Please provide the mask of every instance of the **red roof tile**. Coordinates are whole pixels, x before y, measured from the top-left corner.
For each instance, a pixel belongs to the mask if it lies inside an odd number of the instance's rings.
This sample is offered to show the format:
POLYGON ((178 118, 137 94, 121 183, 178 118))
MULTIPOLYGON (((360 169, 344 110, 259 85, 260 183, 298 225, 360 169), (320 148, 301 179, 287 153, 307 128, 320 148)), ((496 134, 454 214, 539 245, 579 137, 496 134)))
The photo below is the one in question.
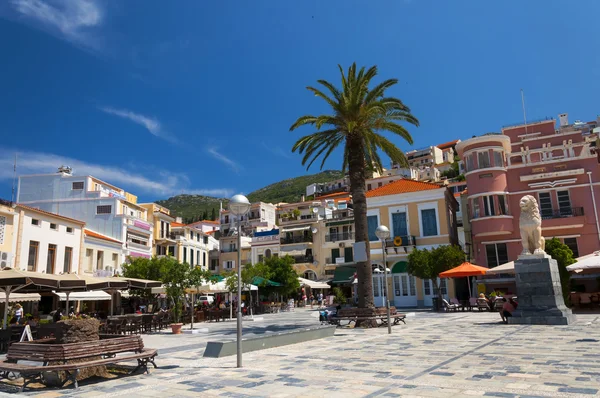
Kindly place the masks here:
POLYGON ((104 240, 115 243, 118 243, 120 244, 123 243, 117 240, 100 234, 90 230, 86 229, 84 229, 84 231, 85 235, 91 237, 104 240))
POLYGON ((171 222, 171 227, 181 227, 186 226, 185 224, 177 222, 171 222))
POLYGON ((399 194, 413 192, 429 190, 440 189, 445 188, 440 185, 426 182, 417 181, 406 179, 401 179, 394 182, 382 186, 367 192, 366 194, 367 198, 371 197, 375 197, 399 194))
POLYGON ((453 146, 457 144, 458 142, 458 140, 454 140, 454 141, 447 142, 436 146, 440 149, 445 149, 453 146))
POLYGON ((340 196, 348 196, 349 194, 348 192, 344 191, 342 192, 338 192, 330 194, 319 196, 315 198, 315 201, 320 199, 333 198, 340 196))

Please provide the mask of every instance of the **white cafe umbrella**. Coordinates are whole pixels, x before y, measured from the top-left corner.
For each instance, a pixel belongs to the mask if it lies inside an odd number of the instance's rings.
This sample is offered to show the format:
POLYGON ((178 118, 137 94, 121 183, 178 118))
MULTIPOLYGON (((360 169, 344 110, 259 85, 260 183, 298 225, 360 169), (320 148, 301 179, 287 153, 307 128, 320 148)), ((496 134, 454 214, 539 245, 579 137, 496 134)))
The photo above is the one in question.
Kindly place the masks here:
POLYGON ((578 258, 576 263, 573 264, 566 267, 567 271, 578 273, 600 273, 600 252, 596 252, 589 255, 583 256, 578 258))

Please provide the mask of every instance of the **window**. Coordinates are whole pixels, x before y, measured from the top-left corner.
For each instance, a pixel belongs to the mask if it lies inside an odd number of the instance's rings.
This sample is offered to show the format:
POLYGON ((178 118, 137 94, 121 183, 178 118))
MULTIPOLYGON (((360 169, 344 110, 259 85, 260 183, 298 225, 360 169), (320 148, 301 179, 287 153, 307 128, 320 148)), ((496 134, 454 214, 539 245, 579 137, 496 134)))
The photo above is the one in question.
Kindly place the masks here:
POLYGON ((194 265, 194 250, 192 249, 190 249, 190 265, 194 265))
POLYGON ((484 208, 484 212, 485 216, 494 216, 495 214, 495 210, 494 205, 493 196, 484 196, 483 198, 484 208))
POLYGON ((271 249, 266 249, 265 252, 265 257, 267 258, 271 258, 272 253, 271 249))
POLYGON ((96 214, 111 214, 112 212, 112 205, 101 205, 97 206, 96 214))
POLYGON ((372 188, 371 184, 367 184, 367 190, 371 190, 372 188))
POLYGON ((346 263, 350 263, 353 262, 353 251, 352 247, 348 247, 344 248, 344 260, 346 263))
POLYGON ((217 269, 218 267, 218 259, 211 259, 210 262, 210 269, 213 271, 217 269))
POLYGON ((192 231, 190 231, 190 240, 192 240, 193 242, 194 238, 194 232, 192 231))
POLYGON ((227 269, 233 269, 235 266, 235 262, 231 260, 224 262, 224 268, 227 269))
POLYGON ((54 230, 58 230, 58 227, 56 223, 50 223, 50 229, 54 230))
POLYGON ((440 291, 442 295, 447 295, 447 283, 445 278, 441 278, 443 279, 439 279, 439 285, 440 291))
POLYGON ((174 257, 175 255, 175 246, 168 246, 168 255, 174 257))
POLYGON ((104 264, 103 262, 104 256, 104 252, 99 250, 98 252, 97 250, 97 261, 96 265, 98 266, 95 268, 100 270, 104 268, 104 264))
POLYGON ((338 248, 334 248, 336 249, 331 249, 331 255, 332 259, 331 260, 332 264, 334 264, 336 263, 336 259, 340 257, 340 249, 338 248))
POLYGON ((196 253, 196 265, 200 265, 200 250, 197 250, 196 253))
POLYGON ((433 236, 438 235, 437 228, 436 212, 435 209, 421 209, 422 232, 422 236, 433 236))
POLYGON ((577 238, 564 238, 564 244, 566 245, 572 250, 573 254, 573 258, 578 258, 579 256, 579 254, 577 242, 577 238))
POLYGON ((83 190, 84 188, 84 182, 82 181, 80 182, 73 182, 72 185, 72 190, 83 190))
POLYGON ((378 187, 382 187, 383 183, 382 185, 382 182, 379 182, 378 185, 378 187))
POLYGON ((119 259, 118 261, 119 255, 117 253, 113 253, 112 255, 112 259, 113 267, 116 268, 117 268, 119 264, 118 265, 119 259))
POLYGON ((31 222, 31 224, 36 226, 40 226, 40 221, 37 219, 32 219, 31 222))
POLYGON ((407 218, 405 212, 399 212, 395 213, 392 213, 392 219, 393 237, 400 236, 404 236, 408 235, 407 230, 407 218))
POLYGON ((564 190, 566 191, 557 191, 557 195, 559 210, 561 216, 570 216, 572 215, 572 211, 570 199, 568 190, 564 190))
POLYGON ((401 275, 402 287, 402 296, 408 296, 408 284, 407 275, 401 275))
POLYGON ((86 249, 86 261, 87 269, 88 271, 92 271, 93 267, 93 249, 86 249))
POLYGON ((424 295, 429 296, 432 294, 431 289, 431 280, 424 280, 424 295))
POLYGON ((72 261, 72 256, 73 248, 69 247, 65 247, 64 261, 63 268, 63 272, 66 273, 70 272, 72 261))
POLYGON ((264 259, 264 256, 262 255, 258 255, 258 261, 259 263, 263 263, 264 259))
POLYGON ((187 248, 184 247, 183 250, 183 263, 186 263, 187 261, 187 248))
POLYGON ((416 296, 416 284, 415 277, 410 275, 409 275, 409 281, 410 295, 412 296, 416 296))
POLYGON ((508 258, 507 249, 506 243, 500 243, 496 244, 490 244, 486 245, 486 250, 487 264, 489 268, 492 268, 504 264, 508 262, 508 258))
POLYGON ((504 164, 503 153, 498 151, 493 151, 494 167, 504 167, 504 164))
POLYGON ((374 215, 370 216, 367 216, 368 230, 368 235, 369 241, 377 241, 378 239, 375 233, 376 229, 378 226, 378 216, 374 215))
POLYGON ((472 200, 474 201, 472 202, 473 206, 473 218, 478 218, 481 216, 480 212, 480 208, 479 199, 477 198, 472 200))
POLYGON ((466 163, 466 170, 467 172, 475 170, 475 154, 472 153, 465 157, 466 163))
POLYGON ((206 263, 206 252, 203 252, 202 255, 202 265, 204 268, 207 264, 206 263))
POLYGON ((506 200, 504 195, 500 195, 496 198, 498 198, 498 207, 499 215, 507 215, 506 200))
POLYGON ((37 267, 38 256, 39 242, 35 241, 30 241, 27 268, 28 271, 36 271, 37 267))
POLYGON ((381 283, 381 278, 377 277, 374 277, 373 280, 373 289, 374 297, 380 297, 381 283))
POLYGON ((491 166, 490 161, 489 153, 490 152, 487 151, 483 152, 479 152, 478 155, 478 168, 480 169, 484 168, 488 168, 491 166))
POLYGON ((539 200, 540 210, 542 218, 547 218, 552 217, 553 213, 552 204, 550 194, 549 192, 541 192, 538 194, 539 200))
POLYGON ((203 242, 204 244, 208 244, 208 236, 204 236, 203 238, 203 242))
POLYGON ((52 244, 48 244, 48 252, 46 269, 46 273, 49 274, 54 274, 55 269, 56 251, 56 245, 52 244))
POLYGON ((73 234, 73 227, 66 227, 66 232, 70 234, 73 234))

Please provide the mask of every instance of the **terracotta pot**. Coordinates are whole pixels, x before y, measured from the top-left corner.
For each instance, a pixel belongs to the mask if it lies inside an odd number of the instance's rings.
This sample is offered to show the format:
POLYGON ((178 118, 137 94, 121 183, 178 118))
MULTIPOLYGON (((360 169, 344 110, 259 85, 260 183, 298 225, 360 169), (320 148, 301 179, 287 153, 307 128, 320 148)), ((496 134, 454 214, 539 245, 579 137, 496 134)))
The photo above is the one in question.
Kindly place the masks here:
POLYGON ((172 329, 172 333, 175 334, 181 334, 181 330, 183 325, 183 323, 174 323, 170 325, 172 329))

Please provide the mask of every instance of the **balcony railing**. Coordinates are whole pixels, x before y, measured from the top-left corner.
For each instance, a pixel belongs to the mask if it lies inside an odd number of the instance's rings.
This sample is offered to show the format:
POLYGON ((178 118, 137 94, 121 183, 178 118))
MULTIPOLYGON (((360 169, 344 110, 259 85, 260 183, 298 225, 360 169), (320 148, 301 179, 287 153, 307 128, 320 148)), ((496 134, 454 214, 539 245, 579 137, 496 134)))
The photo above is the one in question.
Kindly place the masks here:
POLYGON ((287 217, 281 216, 280 219, 281 222, 291 222, 298 221, 311 220, 315 220, 319 217, 313 214, 307 214, 305 215, 287 217))
POLYGON ((237 248, 224 248, 220 250, 222 254, 223 253, 232 253, 237 252, 237 248))
POLYGON ((355 236, 354 232, 340 232, 338 233, 334 233, 326 234, 325 237, 325 241, 328 242, 334 242, 348 240, 354 240, 355 236))
POLYGON ((415 236, 409 236, 399 236, 391 238, 390 239, 386 241, 386 247, 393 247, 398 246, 396 247, 409 246, 414 246, 416 243, 415 236), (395 244, 398 243, 400 244, 395 244))
POLYGON ((306 242, 311 243, 312 243, 312 236, 294 236, 290 237, 287 237, 281 238, 280 243, 281 244, 306 243, 306 242))
POLYGON ((128 241, 126 245, 128 249, 129 248, 133 248, 147 250, 151 248, 147 245, 140 244, 128 241))
POLYGON ((334 264, 342 264, 351 263, 352 261, 353 260, 347 261, 346 262, 346 258, 342 256, 343 257, 337 257, 335 258, 329 257, 325 259, 325 263, 329 265, 334 264))
POLYGON ((568 208, 564 208, 557 210, 541 210, 541 214, 542 220, 550 219, 563 218, 575 217, 580 216, 584 216, 584 211, 583 207, 570 207, 568 208))
POLYGON ((311 263, 314 261, 314 257, 312 256, 294 256, 294 260, 295 264, 307 263, 311 263))

